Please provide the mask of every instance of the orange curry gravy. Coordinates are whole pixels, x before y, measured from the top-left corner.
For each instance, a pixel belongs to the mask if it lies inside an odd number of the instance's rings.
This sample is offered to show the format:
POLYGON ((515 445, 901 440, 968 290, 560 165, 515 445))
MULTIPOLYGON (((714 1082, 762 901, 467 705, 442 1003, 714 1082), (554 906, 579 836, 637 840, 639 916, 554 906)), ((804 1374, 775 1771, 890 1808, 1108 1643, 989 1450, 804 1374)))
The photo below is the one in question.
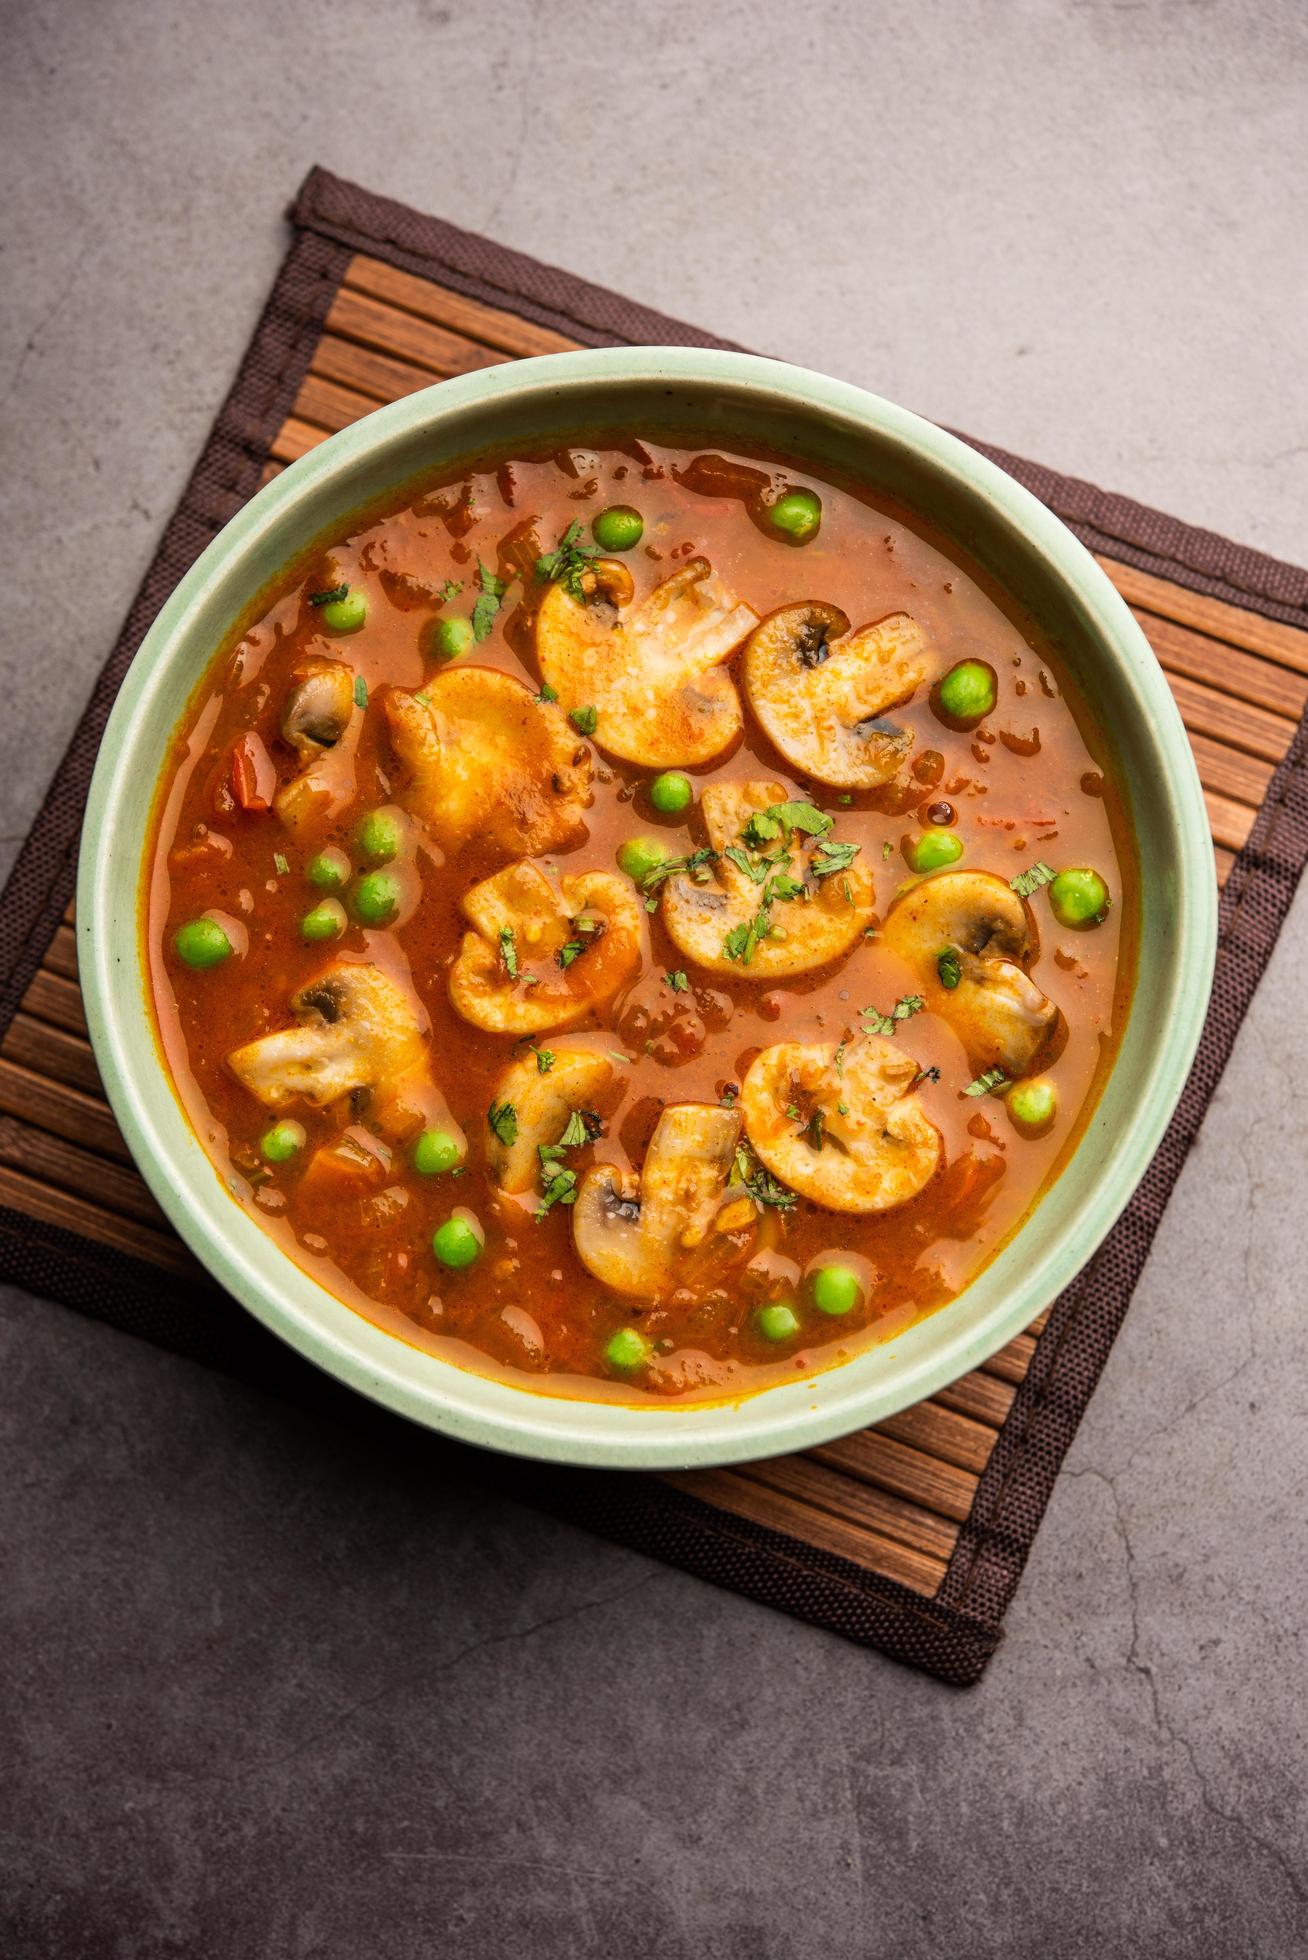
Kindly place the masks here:
MULTIPOLYGON (((642 440, 508 460, 432 485, 295 567, 255 623, 218 656, 168 757, 157 805, 148 894, 149 962, 162 1049, 188 1115, 233 1194, 297 1263, 368 1318, 447 1359, 551 1392, 628 1399, 730 1397, 829 1365, 950 1300, 991 1258, 1055 1172, 1105 1073, 1125 1012, 1132 895, 1106 763, 1070 709, 1048 648, 1011 602, 962 568, 919 521, 788 466, 642 440), (639 968, 582 1024, 520 1038, 469 1024, 451 1003, 450 974, 468 926, 460 901, 518 857, 492 823, 449 850, 411 813, 411 773, 396 762, 386 691, 418 691, 455 667, 490 667, 541 690, 535 623, 549 585, 535 567, 576 521, 585 546, 596 514, 617 503, 640 511, 644 536, 619 559, 634 583, 633 605, 697 555, 759 617, 806 599, 841 607, 854 627, 908 612, 926 641, 927 679, 886 720, 916 739, 887 785, 850 793, 796 770, 766 739, 744 693, 740 644, 723 670, 739 687, 744 730, 717 759, 689 768, 696 798, 682 815, 659 815, 648 794, 658 770, 605 753, 605 726, 567 736, 591 782, 579 841, 535 853, 548 878, 602 870, 636 895, 642 946, 639 968), (830 1209, 768 1181, 747 1147, 734 1174, 784 1201, 736 1203, 736 1229, 683 1258, 656 1298, 625 1296, 592 1275, 576 1252, 568 1193, 542 1213, 542 1192, 560 1166, 582 1180, 595 1164, 638 1174, 663 1107, 691 1102, 737 1109, 750 1061, 777 1042, 857 1046, 866 1008, 891 1018, 894 1044, 918 1066, 910 1096, 940 1133, 939 1164, 918 1194, 892 1209, 860 1214, 830 1209), (913 841, 943 817, 964 846, 958 866, 1013 878, 1035 864, 1096 867, 1112 895, 1107 915, 1089 931, 1060 927, 1041 888, 1026 903, 1039 950, 1024 962, 1067 1026, 1041 1072, 1057 1089, 1058 1117, 1043 1135, 1019 1134, 1001 1093, 964 1093, 979 1071, 946 1018, 930 1006, 893 1014, 923 992, 919 974, 884 943, 882 929, 895 894, 913 883, 913 841), (755 780, 829 815, 872 886, 870 920, 847 951, 823 968, 772 981, 744 963, 727 974, 697 969, 616 862, 624 841, 651 836, 680 859, 706 844, 700 797, 707 785, 755 780), (334 967, 371 961, 397 982, 417 1021, 433 1087, 397 1114, 364 1089, 321 1108, 301 1093, 262 1101, 228 1065, 232 1051, 298 1023, 290 998, 334 967), (518 1194, 497 1185, 488 1115, 508 1066, 533 1051, 593 1050, 613 1063, 585 1143, 559 1154, 518 1194), (307 658, 344 663, 359 707, 340 757, 335 812, 287 826, 273 801, 304 763, 280 733, 286 702, 307 658), (392 869, 403 895, 396 921, 380 928, 359 924, 350 896, 361 870, 360 819, 378 808, 401 814, 405 843, 392 869), (988 662, 998 676, 997 706, 977 727, 949 728, 932 707, 932 682, 967 657, 988 662), (305 871, 328 845, 348 858, 344 932, 329 943, 305 943, 300 921, 322 898, 305 871), (431 650, 436 617, 470 617, 482 563, 507 585, 500 607, 482 607, 480 642, 444 665, 431 650), (821 496, 821 530, 800 546, 768 526, 766 502, 796 485, 821 496), (178 927, 203 916, 218 921, 234 949, 219 965, 194 971, 174 949, 178 927), (838 1319, 815 1310, 811 1277, 833 1257, 858 1274, 861 1300, 838 1319), (458 1169, 424 1176, 413 1167, 413 1135, 425 1123, 454 1132, 466 1147, 458 1169), (485 1242, 471 1265, 449 1271, 433 1253, 432 1234, 454 1216, 485 1242), (367 597, 362 628, 332 632, 309 597, 344 586, 367 597), (266 1162, 260 1144, 279 1117, 302 1125, 303 1141, 287 1161, 266 1162), (643 1336, 645 1362, 615 1368, 605 1351, 623 1327, 643 1336), (795 1333, 769 1340, 759 1311, 772 1303, 793 1308, 795 1333)), ((797 834, 792 863, 802 865, 815 840, 797 834)))

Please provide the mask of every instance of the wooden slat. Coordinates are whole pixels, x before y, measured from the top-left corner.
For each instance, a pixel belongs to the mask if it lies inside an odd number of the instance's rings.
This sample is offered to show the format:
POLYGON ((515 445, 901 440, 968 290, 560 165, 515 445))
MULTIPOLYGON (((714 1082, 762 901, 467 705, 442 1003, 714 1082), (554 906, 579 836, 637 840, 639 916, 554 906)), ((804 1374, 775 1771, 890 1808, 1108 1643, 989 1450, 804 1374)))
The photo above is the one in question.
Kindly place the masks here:
POLYGON ((179 1239, 156 1231, 142 1222, 126 1219, 72 1194, 51 1188, 6 1165, 0 1165, 0 1203, 35 1219, 57 1225, 83 1238, 113 1247, 167 1270, 195 1277, 200 1269, 179 1239))
POLYGON ((342 288, 334 299, 327 315, 327 328, 340 339, 358 343, 424 372, 427 383, 503 363, 507 357, 488 346, 479 345, 436 324, 366 294, 342 288))
POLYGON ((325 379, 311 372, 306 376, 299 389, 293 408, 294 415, 299 419, 334 433, 374 411, 380 405, 372 398, 325 379))
POLYGON ((169 1226, 143 1180, 135 1170, 93 1154, 60 1137, 34 1129, 12 1117, 0 1116, 0 1164, 7 1164, 47 1184, 72 1193, 117 1214, 144 1221, 167 1233, 169 1226))
POLYGON ((917 1449, 977 1475, 986 1467, 996 1439, 993 1429, 930 1399, 875 1425, 877 1433, 917 1449))
POLYGON ((1295 672, 1262 657, 1207 638, 1181 626, 1140 611, 1136 616, 1164 669, 1204 683, 1234 698, 1298 719, 1308 701, 1308 681, 1295 672))
POLYGON ((382 404, 400 399, 441 379, 430 370, 329 332, 321 337, 313 355, 310 372, 345 386, 382 404))
POLYGON ((43 957, 43 965, 47 970, 74 980, 78 978, 78 967, 75 934, 70 925, 62 924, 57 929, 43 957))
POLYGON ((1185 626, 1197 632, 1262 655, 1308 676, 1308 632, 1264 617, 1101 556, 1099 562, 1128 603, 1185 626))
POLYGON ((1288 750, 1298 725, 1294 718, 1251 705, 1179 674, 1168 674, 1168 682, 1189 733, 1207 737, 1227 747, 1245 751, 1273 764, 1279 763, 1288 750))
POLYGON ((576 340, 530 322, 507 310, 499 310, 361 254, 352 261, 345 274, 345 286, 380 297, 391 304, 511 356, 526 356, 571 350, 579 344, 576 340))
POLYGON ((666 1481, 686 1489, 704 1502, 833 1553, 899 1582, 927 1597, 935 1596, 947 1568, 943 1560, 918 1552, 866 1528, 856 1526, 733 1471, 707 1471, 688 1476, 672 1475, 666 1481))
POLYGON ((1018 1385, 1025 1379, 1034 1352, 1035 1342, 1031 1335, 1024 1333, 1008 1343, 982 1365, 983 1372, 997 1377, 1003 1381, 1018 1385))
POLYGON ((739 1475, 841 1519, 851 1521, 922 1554, 947 1561, 957 1542, 959 1526, 938 1514, 901 1499, 868 1482, 848 1476, 822 1462, 812 1453, 778 1458, 737 1466, 739 1475))
POLYGON ((1252 808, 1205 788, 1204 797, 1214 841, 1237 852, 1247 840, 1256 813, 1252 808))
POLYGON ((1236 801, 1246 803, 1254 811, 1261 804, 1273 772, 1273 765, 1241 751, 1226 748, 1203 735, 1191 733, 1190 740, 1201 782, 1205 788, 1236 801))
POLYGON ((887 1490, 942 1516, 961 1522, 968 1515, 975 1493, 977 1476, 899 1442, 875 1430, 865 1430, 809 1452, 814 1459, 887 1490))
POLYGON ((295 417, 288 417, 279 431, 271 447, 271 456, 282 464, 293 462, 325 440, 330 431, 309 425, 295 417))
POLYGON ((14 1017, 0 1052, 11 1061, 95 1097, 102 1097, 103 1092, 93 1054, 88 1041, 39 1021, 21 1011, 14 1017))
POLYGON ((40 970, 34 977, 22 1002, 23 1009, 36 1018, 81 1035, 86 1035, 86 1017, 79 986, 74 979, 40 970))
POLYGON ((936 1392, 936 1401, 997 1430, 1002 1427, 1011 1409, 1016 1390, 1007 1383, 977 1370, 936 1392))
POLYGON ((123 1163, 131 1163, 131 1155, 106 1102, 0 1057, 0 1112, 123 1163))
POLYGON ((1235 851, 1215 844, 1214 849, 1215 866, 1219 887, 1225 886, 1235 861, 1235 851))

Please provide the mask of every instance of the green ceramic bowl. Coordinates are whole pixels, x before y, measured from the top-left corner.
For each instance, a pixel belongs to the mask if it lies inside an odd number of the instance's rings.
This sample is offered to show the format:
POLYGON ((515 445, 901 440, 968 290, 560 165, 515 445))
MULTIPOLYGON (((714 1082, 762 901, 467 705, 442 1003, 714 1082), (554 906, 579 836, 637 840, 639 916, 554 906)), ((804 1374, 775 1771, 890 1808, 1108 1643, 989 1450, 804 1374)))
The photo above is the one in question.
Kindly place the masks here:
POLYGON ((1160 668, 1120 596, 1072 534, 1016 482, 958 440, 890 403, 812 372, 744 355, 680 349, 611 349, 511 363, 445 382, 370 415, 287 469, 226 527, 164 605, 128 673, 106 731, 88 802, 78 888, 78 954, 91 1035, 109 1098, 140 1168, 175 1227, 220 1283, 290 1345, 357 1390, 435 1429, 503 1451, 580 1464, 642 1467, 716 1464, 808 1447, 899 1411, 975 1367, 1028 1325, 1085 1264, 1127 1202, 1158 1144, 1187 1076, 1207 1004, 1215 942, 1216 893, 1205 809, 1183 728, 1160 668), (230 1196, 186 1121, 158 1059, 148 1007, 140 922, 142 871, 152 791, 171 737, 209 660, 256 594, 310 543, 408 480, 479 451, 625 425, 763 444, 813 465, 852 475, 923 513, 1012 591, 1051 635, 1114 745, 1147 880, 1135 997, 1115 1066, 1070 1162, 1017 1234, 958 1300, 895 1338, 813 1378, 770 1388, 729 1405, 633 1407, 537 1394, 463 1370, 400 1341, 344 1306, 289 1261, 230 1196))

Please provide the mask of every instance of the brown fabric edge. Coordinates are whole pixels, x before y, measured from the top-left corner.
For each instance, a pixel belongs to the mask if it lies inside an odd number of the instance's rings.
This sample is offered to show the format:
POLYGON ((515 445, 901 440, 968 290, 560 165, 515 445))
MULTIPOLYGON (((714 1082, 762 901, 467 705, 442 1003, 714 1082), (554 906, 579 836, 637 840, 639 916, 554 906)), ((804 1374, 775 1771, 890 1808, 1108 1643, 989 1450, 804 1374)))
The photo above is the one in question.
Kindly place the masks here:
MULTIPOLYGON (((299 232, 277 279, 232 389, 8 883, 9 906, 0 908, 0 1032, 8 1023, 68 900, 76 854, 76 832, 103 720, 137 643, 172 585, 256 484, 269 441, 289 410, 351 250, 370 252, 421 274, 439 264, 443 280, 481 299, 576 336, 608 334, 716 347, 727 343, 315 170, 293 212, 299 232), (270 397, 262 358, 284 346, 287 320, 315 280, 318 304, 301 315, 270 397), (235 461, 229 480, 212 482, 217 459, 235 461), (550 303, 556 281, 566 304, 550 303)), ((766 1528, 727 1515, 653 1480, 609 1479, 618 1488, 602 1502, 558 1494, 545 1507, 653 1555, 964 1685, 979 1678, 1002 1633, 997 1622, 1013 1595, 1058 1467, 1110 1348, 1110 1334, 1093 1361, 1090 1383, 1068 1388, 1065 1359, 1095 1265, 1060 1300, 1014 1410, 1024 1411, 1020 1429, 1005 1430, 937 1602, 766 1528), (1015 1532, 1004 1523, 1015 1496, 1036 1508, 1015 1532), (814 1579, 806 1598, 787 1598, 796 1568, 814 1579), (674 1548, 664 1521, 675 1513, 688 1528, 674 1548), (1037 1460, 1034 1439, 1055 1450, 1052 1470, 1037 1460)), ((1297 618, 1308 602, 1308 573, 987 446, 975 444, 1049 502, 1087 539, 1195 590, 1212 590, 1269 617, 1297 618)), ((0 1265, 5 1277, 130 1330, 93 1301, 108 1288, 122 1312, 143 1287, 167 1291, 174 1313, 178 1280, 15 1213, 0 1213, 0 1265)), ((1282 924, 1308 846, 1285 841, 1308 828, 1299 814, 1280 838, 1261 836, 1262 816, 1228 883, 1223 948, 1242 959, 1242 996, 1246 1004, 1282 924), (1236 890, 1253 891, 1258 928, 1247 945, 1225 948, 1236 890)), ((237 1307, 228 1316, 260 1338, 248 1367, 257 1379, 303 1365, 237 1307)), ((1184 1100, 1197 1129, 1241 1017, 1225 1025, 1201 1090, 1199 1061, 1184 1100)), ((1152 1204, 1151 1233, 1185 1154, 1170 1169, 1152 1204)), ((1300 802, 1308 775, 1303 729, 1296 745, 1300 802)), ((167 1333, 144 1336, 184 1353, 167 1333)), ((216 1356, 191 1357, 244 1374, 216 1356)), ((537 1472, 530 1493, 509 1493, 539 1502, 537 1472)))

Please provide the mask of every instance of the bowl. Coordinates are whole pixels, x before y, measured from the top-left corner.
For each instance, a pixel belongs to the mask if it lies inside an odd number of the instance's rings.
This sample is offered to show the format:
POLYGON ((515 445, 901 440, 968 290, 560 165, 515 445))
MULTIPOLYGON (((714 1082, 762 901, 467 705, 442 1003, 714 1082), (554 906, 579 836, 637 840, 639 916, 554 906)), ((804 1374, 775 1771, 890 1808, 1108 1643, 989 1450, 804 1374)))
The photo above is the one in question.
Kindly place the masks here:
POLYGON ((139 1167, 173 1225, 216 1280, 300 1353, 363 1394, 442 1433, 505 1452, 591 1466, 683 1468, 740 1461, 809 1447, 894 1414, 976 1367, 1027 1326, 1081 1270, 1123 1209, 1153 1155, 1183 1087, 1204 1018, 1215 950, 1216 894, 1208 821, 1188 742, 1164 675, 1127 607, 1089 553, 1034 496, 964 443, 889 402, 811 371, 736 353, 648 348, 587 351, 525 360, 449 380, 370 414, 286 469, 232 520, 175 589, 142 643, 111 713, 90 790, 79 869, 77 916, 80 970, 92 1042, 111 1105, 139 1167), (886 1342, 815 1375, 724 1403, 646 1407, 543 1395, 463 1369, 388 1334, 343 1304, 285 1256, 232 1197, 184 1117, 161 1061, 151 1017, 142 928, 142 866, 160 761, 211 658, 262 589, 318 538, 343 528, 354 512, 447 463, 498 448, 626 426, 763 445, 816 468, 850 475, 926 516, 1015 596, 1051 636, 1112 746, 1148 892, 1140 915, 1137 985, 1115 1063, 1068 1162, 1015 1234, 957 1299, 886 1342))

